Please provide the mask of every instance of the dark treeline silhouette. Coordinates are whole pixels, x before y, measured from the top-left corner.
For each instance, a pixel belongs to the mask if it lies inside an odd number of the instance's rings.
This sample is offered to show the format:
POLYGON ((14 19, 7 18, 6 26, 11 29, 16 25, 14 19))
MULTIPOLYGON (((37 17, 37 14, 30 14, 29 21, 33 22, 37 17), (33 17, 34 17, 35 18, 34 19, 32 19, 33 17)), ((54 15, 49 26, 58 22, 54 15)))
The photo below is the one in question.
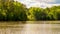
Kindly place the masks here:
POLYGON ((26 5, 23 4, 17 1, 12 0, 14 1, 11 0, 10 1, 8 0, 7 0, 3 1, 5 0, 0 0, 0 21, 33 21, 46 20, 60 20, 60 6, 54 6, 50 8, 48 8, 48 7, 44 9, 39 7, 33 7, 27 8, 26 5))

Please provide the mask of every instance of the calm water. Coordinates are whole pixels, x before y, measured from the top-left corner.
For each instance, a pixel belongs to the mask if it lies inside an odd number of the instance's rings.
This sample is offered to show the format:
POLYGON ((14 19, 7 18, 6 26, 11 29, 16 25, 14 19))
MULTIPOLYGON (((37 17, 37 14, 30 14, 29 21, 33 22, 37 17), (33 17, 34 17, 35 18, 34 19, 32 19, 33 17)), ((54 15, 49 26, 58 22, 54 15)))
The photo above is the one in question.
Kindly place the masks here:
MULTIPOLYGON (((56 24, 60 22, 58 22, 54 24, 50 24, 54 22, 43 21, 41 22, 41 21, 35 21, 36 22, 28 21, 26 22, 26 24, 23 24, 21 22, 14 22, 12 23, 12 22, 4 22, 2 23, 2 22, 0 23, 0 34, 60 34, 60 24, 56 24), (32 23, 34 23, 33 25, 32 23), (28 23, 29 22, 29 23, 28 23), (31 24, 30 23, 31 23, 31 24), (38 23, 39 23, 39 24, 38 23), (47 24, 48 23, 48 24, 47 24)), ((54 21, 55 22, 55 21, 54 21)))

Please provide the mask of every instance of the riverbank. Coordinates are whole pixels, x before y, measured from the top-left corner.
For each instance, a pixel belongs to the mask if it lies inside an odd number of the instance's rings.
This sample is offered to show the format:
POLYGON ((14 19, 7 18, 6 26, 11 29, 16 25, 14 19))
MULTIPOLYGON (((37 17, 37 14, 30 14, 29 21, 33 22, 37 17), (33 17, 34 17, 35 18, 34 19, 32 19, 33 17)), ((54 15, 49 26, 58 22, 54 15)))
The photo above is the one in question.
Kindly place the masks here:
POLYGON ((60 24, 60 21, 26 21, 27 24, 60 24))
POLYGON ((60 24, 60 21, 0 21, 0 26, 1 24, 6 25, 13 25, 24 24, 60 24))

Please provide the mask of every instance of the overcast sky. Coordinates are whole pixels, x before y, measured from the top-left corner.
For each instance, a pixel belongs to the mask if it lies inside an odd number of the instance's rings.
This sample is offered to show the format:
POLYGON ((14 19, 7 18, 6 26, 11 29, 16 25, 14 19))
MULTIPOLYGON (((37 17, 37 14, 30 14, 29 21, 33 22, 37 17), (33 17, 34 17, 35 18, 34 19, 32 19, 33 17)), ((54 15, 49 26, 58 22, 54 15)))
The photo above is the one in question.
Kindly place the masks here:
POLYGON ((44 8, 47 7, 56 6, 60 5, 60 0, 15 0, 18 1, 26 5, 28 8, 32 6, 36 7, 40 7, 44 8))

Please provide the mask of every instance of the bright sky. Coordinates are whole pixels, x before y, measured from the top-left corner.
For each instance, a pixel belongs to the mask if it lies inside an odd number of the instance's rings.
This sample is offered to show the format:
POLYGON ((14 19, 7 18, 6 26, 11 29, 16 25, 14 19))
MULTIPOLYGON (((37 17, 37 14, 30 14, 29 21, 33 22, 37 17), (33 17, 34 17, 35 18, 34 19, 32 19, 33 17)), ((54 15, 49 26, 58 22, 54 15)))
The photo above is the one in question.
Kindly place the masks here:
POLYGON ((53 6, 57 6, 60 5, 60 0, 15 0, 18 1, 26 5, 27 7, 28 8, 32 6, 35 7, 40 7, 44 8, 53 6))

